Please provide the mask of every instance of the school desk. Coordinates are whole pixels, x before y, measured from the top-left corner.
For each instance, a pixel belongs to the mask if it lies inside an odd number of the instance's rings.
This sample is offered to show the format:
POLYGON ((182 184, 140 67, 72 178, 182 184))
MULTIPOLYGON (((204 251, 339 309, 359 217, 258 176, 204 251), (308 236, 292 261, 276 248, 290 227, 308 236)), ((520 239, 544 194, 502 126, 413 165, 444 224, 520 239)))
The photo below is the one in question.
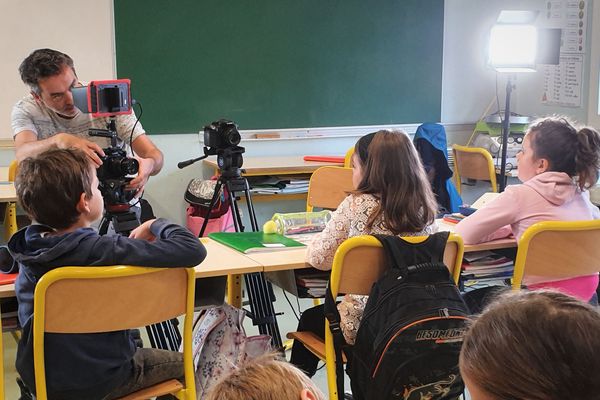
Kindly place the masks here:
MULTIPOLYGON (((264 267, 240 252, 207 238, 202 238, 201 241, 207 249, 207 256, 201 264, 195 267, 195 274, 197 279, 229 275, 232 274, 239 274, 257 272, 262 272, 264 267)), ((14 284, 8 284, 6 285, 0 285, 0 298, 15 297, 14 284)))
MULTIPOLYGON (((268 176, 273 175, 277 176, 298 175, 311 174, 317 169, 323 166, 343 166, 343 163, 329 162, 303 161, 303 156, 275 156, 271 157, 245 157, 242 168, 244 177, 257 176, 268 176)), ((280 200, 297 200, 306 199, 308 193, 296 193, 292 194, 253 194, 251 199, 257 201, 280 200)), ((215 176, 219 170, 217 163, 216 157, 211 157, 204 160, 205 164, 213 168, 215 176)))

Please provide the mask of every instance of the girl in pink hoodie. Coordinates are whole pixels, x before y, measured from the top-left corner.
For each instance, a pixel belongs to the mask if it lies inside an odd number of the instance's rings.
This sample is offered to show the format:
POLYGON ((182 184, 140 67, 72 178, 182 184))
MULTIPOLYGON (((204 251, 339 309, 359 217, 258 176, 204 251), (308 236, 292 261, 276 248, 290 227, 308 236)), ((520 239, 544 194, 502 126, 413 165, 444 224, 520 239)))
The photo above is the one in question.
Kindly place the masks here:
MULTIPOLYGON (((457 224, 455 232, 462 236, 465 244, 474 244, 514 235, 518 240, 529 226, 541 221, 574 220, 588 220, 600 218, 600 211, 590 202, 588 189, 597 183, 600 166, 600 134, 593 129, 588 127, 577 130, 565 117, 548 117, 535 122, 530 126, 523 142, 523 149, 517 154, 518 176, 523 184, 508 186, 504 192, 492 202, 457 224)), ((598 274, 553 281, 541 276, 525 276, 524 282, 530 289, 543 288, 554 288, 587 301, 591 299, 598 286, 598 274)))

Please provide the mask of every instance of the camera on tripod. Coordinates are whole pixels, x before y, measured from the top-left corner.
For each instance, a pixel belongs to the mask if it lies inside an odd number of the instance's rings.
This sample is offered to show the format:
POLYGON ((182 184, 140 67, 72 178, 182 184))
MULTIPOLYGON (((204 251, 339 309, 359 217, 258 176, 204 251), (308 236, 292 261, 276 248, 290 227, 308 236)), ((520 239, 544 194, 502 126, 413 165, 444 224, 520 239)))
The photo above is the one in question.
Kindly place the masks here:
POLYGON ((109 117, 107 129, 89 129, 89 136, 110 138, 110 147, 102 149, 106 155, 100 157, 103 163, 97 170, 97 174, 99 181, 99 188, 108 209, 127 206, 129 201, 133 199, 135 191, 125 189, 127 184, 133 179, 127 175, 135 175, 139 169, 139 162, 134 158, 128 157, 126 151, 117 145, 117 136, 115 120, 115 115, 131 114, 130 80, 126 79, 91 81, 88 86, 72 87, 74 105, 85 113, 89 113, 96 117, 109 117))
POLYGON ((239 170, 243 164, 243 159, 244 147, 238 146, 241 140, 241 136, 239 132, 238 127, 234 122, 227 120, 221 119, 210 124, 204 127, 204 151, 205 155, 217 155, 217 165, 223 174, 239 176, 239 170))

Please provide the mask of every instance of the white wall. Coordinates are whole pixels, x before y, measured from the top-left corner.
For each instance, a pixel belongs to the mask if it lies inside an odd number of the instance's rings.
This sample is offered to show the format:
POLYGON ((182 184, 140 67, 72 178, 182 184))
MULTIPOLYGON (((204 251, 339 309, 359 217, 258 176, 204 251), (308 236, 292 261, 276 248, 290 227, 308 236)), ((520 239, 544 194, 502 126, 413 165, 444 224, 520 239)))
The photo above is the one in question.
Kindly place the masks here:
MULTIPOLYGON (((501 10, 546 10, 547 0, 445 0, 444 35, 443 81, 442 92, 442 121, 458 123, 474 122, 480 118, 491 101, 495 101, 496 91, 496 72, 485 65, 487 40, 490 29, 495 22, 501 10)), ((582 103, 581 107, 572 108, 543 105, 540 101, 543 76, 541 72, 514 74, 516 89, 511 96, 511 111, 526 115, 545 115, 555 113, 565 114, 583 123, 587 121, 588 98, 590 53, 592 39, 592 4, 588 5, 588 36, 584 65, 582 103)), ((498 73, 498 95, 502 110, 504 107, 505 97, 506 75, 498 73)), ((498 110, 495 102, 487 114, 498 110)), ((600 34, 596 26, 596 44, 600 34)), ((597 24, 600 25, 600 17, 597 24)))
MULTIPOLYGON (((0 137, 10 137, 10 111, 14 102, 28 91, 20 81, 16 68, 22 59, 34 49, 47 46, 63 50, 74 58, 79 75, 84 80, 115 77, 112 10, 112 0, 18 0, 0 0, 2 15, 0 27, 0 44, 3 57, 0 63, 0 71, 5 80, 0 97, 0 137)), ((442 122, 472 124, 480 117, 495 94, 495 72, 486 68, 484 54, 486 35, 501 9, 530 9, 543 7, 546 0, 446 0, 442 102, 442 122)), ((176 162, 201 155, 201 149, 196 132, 178 135, 151 135, 152 140, 165 152, 165 167, 160 174, 149 181, 145 195, 154 206, 156 214, 184 224, 185 219, 183 193, 190 178, 210 174, 198 164, 179 171, 176 162)), ((256 156, 304 154, 343 154, 356 139, 346 137, 244 142, 247 157, 256 156)), ((524 114, 541 114, 560 111, 585 122, 588 104, 585 96, 582 107, 557 109, 541 105, 534 90, 536 84, 519 75, 512 110, 524 114)), ((302 209, 301 201, 284 205, 269 203, 256 204, 259 220, 268 217, 274 210, 302 209)), ((468 124, 449 134, 449 141, 465 142, 469 132, 468 124)), ((588 35, 588 47, 594 41, 600 44, 600 13, 596 12, 596 29, 588 35)), ((0 150, 0 165, 6 165, 14 156, 12 150, 0 150)), ((503 104, 505 81, 501 78, 498 85, 501 105, 503 104)), ((590 58, 589 51, 586 55, 586 72, 590 58)), ((598 48, 594 50, 596 59, 600 58, 598 48)), ((586 73, 585 86, 589 86, 589 80, 586 73)))
POLYGON ((600 45, 597 44, 600 43, 600 2, 596 1, 590 5, 594 8, 592 14, 594 23, 592 27, 592 37, 595 38, 595 46, 591 46, 590 55, 590 80, 588 106, 588 124, 600 128, 599 97, 599 89, 600 81, 599 77, 600 71, 600 45))
POLYGON ((50 1, 40 0, 0 0, 1 11, 0 36, 0 75, 5 80, 0 95, 0 138, 13 138, 10 123, 10 113, 15 102, 29 92, 29 88, 21 82, 18 71, 18 67, 24 58, 34 50, 40 48, 53 48, 67 53, 74 59, 77 72, 81 80, 110 79, 115 76, 115 67, 112 10, 112 0, 54 0, 50 1))

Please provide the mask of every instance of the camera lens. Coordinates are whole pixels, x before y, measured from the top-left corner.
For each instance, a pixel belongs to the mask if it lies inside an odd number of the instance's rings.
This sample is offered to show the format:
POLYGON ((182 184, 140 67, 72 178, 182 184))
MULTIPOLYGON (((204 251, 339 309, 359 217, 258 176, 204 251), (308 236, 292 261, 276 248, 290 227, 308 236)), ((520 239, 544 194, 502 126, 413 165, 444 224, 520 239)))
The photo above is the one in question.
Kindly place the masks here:
POLYGON ((230 129, 225 132, 224 137, 226 143, 232 146, 239 144, 241 140, 241 136, 237 129, 235 127, 231 127, 230 129))
POLYGON ((137 160, 133 158, 124 158, 121 160, 120 167, 121 173, 124 175, 130 175, 135 174, 138 172, 139 168, 139 164, 137 160))

